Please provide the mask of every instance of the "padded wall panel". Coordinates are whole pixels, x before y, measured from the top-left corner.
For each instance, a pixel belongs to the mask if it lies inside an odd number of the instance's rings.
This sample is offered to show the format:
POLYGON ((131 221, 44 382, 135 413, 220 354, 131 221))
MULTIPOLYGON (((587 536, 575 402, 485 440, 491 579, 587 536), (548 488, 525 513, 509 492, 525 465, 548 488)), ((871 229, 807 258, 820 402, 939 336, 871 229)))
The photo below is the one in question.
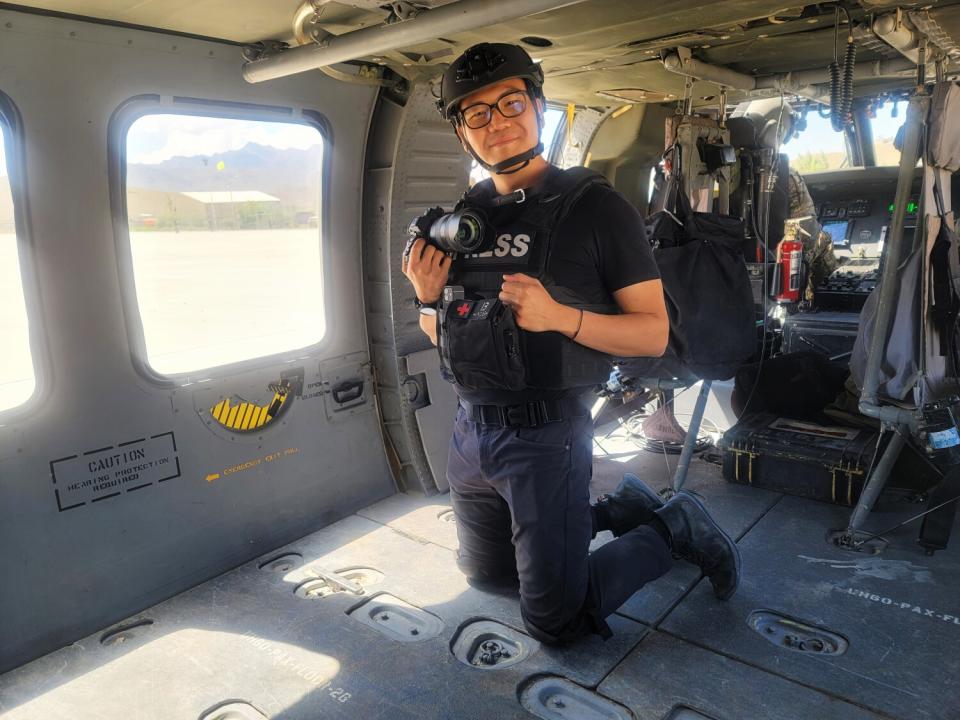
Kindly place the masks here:
MULTIPOLYGON (((381 378, 397 376, 397 384, 380 383, 385 408, 399 407, 399 413, 385 413, 386 426, 404 462, 404 481, 429 493, 447 490, 444 473, 448 433, 442 438, 436 427, 428 427, 418 420, 417 402, 411 402, 409 375, 427 371, 433 386, 439 379, 436 353, 429 338, 420 330, 412 286, 402 272, 400 258, 408 238, 407 229, 412 219, 433 205, 451 209, 467 186, 470 161, 448 123, 439 118, 429 86, 422 84, 414 87, 406 98, 394 98, 382 93, 378 103, 367 155, 368 191, 364 211, 365 273, 370 323, 378 329, 372 336, 381 378), (408 367, 408 359, 415 357, 415 367, 408 367), (383 307, 389 291, 390 308, 383 307), (381 329, 393 331, 389 337, 381 329)), ((449 390, 437 387, 437 393, 449 390)))

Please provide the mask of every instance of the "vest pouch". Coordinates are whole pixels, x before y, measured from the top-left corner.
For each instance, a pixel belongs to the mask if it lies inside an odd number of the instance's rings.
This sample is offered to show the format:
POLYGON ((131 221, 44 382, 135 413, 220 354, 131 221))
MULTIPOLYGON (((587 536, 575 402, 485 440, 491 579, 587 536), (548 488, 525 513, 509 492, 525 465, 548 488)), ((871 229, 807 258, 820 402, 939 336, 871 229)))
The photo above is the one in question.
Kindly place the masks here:
MULTIPOLYGON (((557 332, 524 333, 524 346, 527 358, 530 362, 527 371, 528 385, 533 388, 554 390, 558 389, 586 387, 606 382, 613 369, 613 360, 610 355, 582 345, 557 332)), ((576 308, 599 314, 619 314, 619 308, 615 305, 601 304, 567 303, 576 308)))
POLYGON ((515 391, 527 388, 522 334, 510 309, 495 298, 477 300, 457 300, 447 305, 443 310, 441 330, 446 357, 444 363, 458 385, 470 390, 494 389, 515 391))

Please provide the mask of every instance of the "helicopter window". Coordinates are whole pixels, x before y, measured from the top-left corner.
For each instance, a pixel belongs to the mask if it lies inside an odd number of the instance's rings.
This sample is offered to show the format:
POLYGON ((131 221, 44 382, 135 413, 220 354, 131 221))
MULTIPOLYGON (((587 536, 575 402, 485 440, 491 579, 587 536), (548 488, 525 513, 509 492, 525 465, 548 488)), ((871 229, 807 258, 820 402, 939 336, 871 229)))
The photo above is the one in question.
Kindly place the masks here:
POLYGON ((894 144, 897 133, 906 120, 907 103, 903 101, 895 103, 888 101, 874 109, 875 116, 870 119, 873 138, 876 166, 894 166, 900 163, 900 152, 896 148, 894 144))
POLYGON ((304 348, 318 343, 326 332, 321 249, 324 136, 313 124, 182 114, 150 113, 133 120, 126 135, 126 206, 134 284, 149 368, 162 375, 181 374, 304 348))
POLYGON ((804 174, 835 170, 850 166, 843 132, 834 132, 829 118, 821 117, 815 109, 806 114, 806 127, 782 146, 782 152, 788 155, 791 167, 804 174))
POLYGON ((36 374, 30 341, 30 327, 25 298, 22 254, 26 246, 22 232, 18 232, 14 206, 21 199, 15 194, 11 176, 16 174, 13 165, 18 149, 15 144, 18 139, 6 110, 12 108, 5 96, 0 96, 0 335, 3 339, 3 351, 0 355, 0 410, 8 410, 23 404, 33 396, 37 385, 36 374))

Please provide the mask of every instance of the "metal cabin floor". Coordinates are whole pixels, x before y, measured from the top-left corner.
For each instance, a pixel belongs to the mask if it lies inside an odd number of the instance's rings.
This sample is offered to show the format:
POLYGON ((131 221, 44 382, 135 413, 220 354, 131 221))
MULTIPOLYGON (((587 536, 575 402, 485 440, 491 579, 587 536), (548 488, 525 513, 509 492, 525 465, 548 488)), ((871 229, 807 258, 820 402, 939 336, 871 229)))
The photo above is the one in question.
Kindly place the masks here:
MULTIPOLYGON (((455 565, 456 533, 446 496, 396 495, 74 644, 0 676, 0 715, 7 720, 106 718, 215 719, 418 718, 530 718, 520 699, 544 698, 538 717, 559 719, 629 718, 627 707, 638 720, 838 719, 960 720, 960 529, 949 549, 927 558, 915 543, 916 523, 889 536, 891 546, 879 557, 841 552, 824 542, 825 531, 845 523, 849 510, 723 482, 717 466, 695 459, 687 482, 742 548, 744 573, 738 593, 727 604, 717 601, 694 567, 679 561, 670 573, 638 592, 610 620, 615 636, 605 643, 594 637, 566 650, 540 646, 519 664, 486 670, 462 664, 451 651, 460 629, 472 621, 493 620, 523 634, 517 598, 481 592, 467 585, 455 565), (771 611, 842 636, 850 643, 845 654, 831 658, 774 646, 747 625, 747 617, 756 610, 771 611), (370 568, 383 574, 359 595, 343 591, 320 599, 299 597, 294 588, 320 571, 349 574, 350 568, 370 568), (530 683, 548 676, 562 677, 615 703, 612 710, 589 709, 550 690, 524 692, 530 683), (299 553, 301 565, 284 570, 263 563, 286 553, 299 553), (104 634, 142 619, 153 623, 128 630, 118 641, 101 643, 104 634), (433 615, 434 621, 392 604, 384 592, 433 615)), ((676 458, 636 450, 627 441, 607 440, 597 447, 593 495, 613 489, 624 471, 635 472, 659 489, 668 484, 676 458)), ((869 528, 882 529, 919 510, 875 513, 869 528)))

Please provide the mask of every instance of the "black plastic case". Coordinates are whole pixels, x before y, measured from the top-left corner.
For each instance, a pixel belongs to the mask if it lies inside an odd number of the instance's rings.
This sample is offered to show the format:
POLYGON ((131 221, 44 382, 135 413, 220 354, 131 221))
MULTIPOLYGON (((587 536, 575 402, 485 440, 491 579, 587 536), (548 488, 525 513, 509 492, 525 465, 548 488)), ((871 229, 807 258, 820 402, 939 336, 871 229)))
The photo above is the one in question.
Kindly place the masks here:
POLYGON ((722 469, 724 478, 729 481, 847 506, 855 504, 867 480, 877 444, 878 434, 870 430, 835 426, 823 426, 764 413, 754 413, 746 416, 724 434, 718 445, 722 452, 722 469))

